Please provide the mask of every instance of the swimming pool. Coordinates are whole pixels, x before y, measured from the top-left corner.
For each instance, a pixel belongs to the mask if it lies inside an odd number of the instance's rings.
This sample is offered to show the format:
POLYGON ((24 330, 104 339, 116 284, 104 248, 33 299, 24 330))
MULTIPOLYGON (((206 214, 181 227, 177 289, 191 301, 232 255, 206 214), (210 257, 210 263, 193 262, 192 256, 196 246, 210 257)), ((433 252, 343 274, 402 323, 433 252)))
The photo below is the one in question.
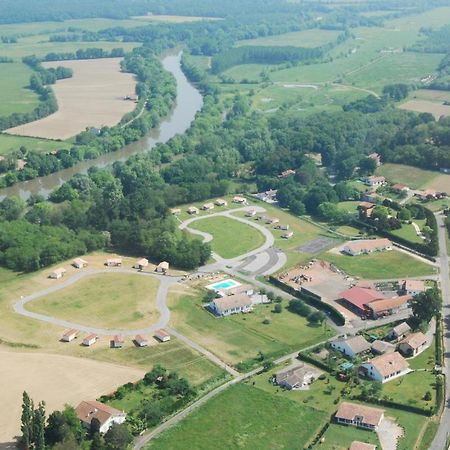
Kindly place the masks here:
POLYGON ((227 279, 207 286, 206 287, 211 290, 225 290, 233 288, 241 285, 240 283, 232 279, 227 279))

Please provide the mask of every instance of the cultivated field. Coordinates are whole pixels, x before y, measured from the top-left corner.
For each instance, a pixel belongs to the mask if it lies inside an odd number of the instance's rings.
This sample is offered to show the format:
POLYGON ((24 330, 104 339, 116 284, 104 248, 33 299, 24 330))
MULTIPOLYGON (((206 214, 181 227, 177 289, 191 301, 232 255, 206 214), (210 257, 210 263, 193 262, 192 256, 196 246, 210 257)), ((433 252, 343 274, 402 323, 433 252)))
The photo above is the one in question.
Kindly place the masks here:
POLYGON ((155 306, 156 294, 160 281, 150 276, 140 276, 132 274, 109 273, 89 276, 62 290, 28 303, 26 308, 31 311, 91 326, 114 329, 137 329, 150 326, 157 321, 159 314, 155 306))
POLYGON ((76 406, 81 400, 95 400, 99 395, 111 392, 118 386, 130 381, 136 381, 144 376, 144 371, 127 367, 60 355, 41 353, 28 353, 0 350, 0 380, 0 396, 2 400, 0 404, 0 444, 12 441, 15 435, 19 434, 21 407, 21 399, 22 393, 25 389, 36 402, 45 400, 48 414, 55 409, 62 409, 66 403, 76 406))
POLYGON ((112 126, 118 123, 123 115, 133 110, 135 106, 134 102, 122 100, 125 95, 133 93, 136 82, 132 74, 120 72, 120 58, 110 58, 106 59, 69 61, 44 64, 45 67, 55 67, 59 65, 73 69, 74 73, 72 78, 58 81, 53 87, 58 102, 59 108, 57 112, 45 118, 7 130, 11 134, 54 139, 67 139, 90 127, 112 126))
POLYGON ((151 22, 158 22, 179 23, 194 22, 201 21, 222 20, 221 18, 213 17, 191 16, 164 15, 156 15, 151 14, 143 16, 135 16, 131 18, 138 21, 151 22))
POLYGON ((398 164, 385 163, 377 169, 377 174, 385 177, 390 183, 403 183, 411 188, 418 189, 428 187, 440 174, 435 171, 431 171, 409 166, 398 164))
POLYGON ((437 103, 431 101, 421 100, 408 100, 408 101, 400 105, 399 108, 420 113, 428 113, 432 114, 437 119, 443 116, 445 117, 450 116, 450 106, 437 103))

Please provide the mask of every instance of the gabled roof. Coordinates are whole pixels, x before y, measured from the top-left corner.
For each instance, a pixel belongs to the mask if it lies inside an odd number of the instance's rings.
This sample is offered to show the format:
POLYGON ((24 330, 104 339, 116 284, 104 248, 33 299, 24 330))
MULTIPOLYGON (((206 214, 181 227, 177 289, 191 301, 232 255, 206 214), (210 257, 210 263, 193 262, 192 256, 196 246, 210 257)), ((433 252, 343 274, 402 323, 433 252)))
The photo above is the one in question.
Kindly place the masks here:
POLYGON ((370 364, 378 371, 380 375, 384 377, 389 376, 398 372, 402 372, 408 369, 409 365, 407 361, 397 352, 381 355, 369 361, 370 364))
POLYGON ((347 339, 340 339, 332 342, 335 343, 343 343, 345 342, 350 349, 351 349, 353 353, 358 354, 370 350, 371 346, 370 345, 363 336, 357 335, 358 336, 354 336, 347 339))
POLYGON ((90 424, 93 418, 97 418, 99 421, 101 426, 105 423, 112 417, 125 416, 125 413, 117 409, 116 409, 97 401, 82 401, 75 409, 77 415, 80 420, 81 421, 87 424, 90 424))
POLYGON ((409 325, 405 322, 403 322, 392 328, 391 332, 393 332, 398 335, 402 335, 412 330, 411 329, 409 325))
POLYGON ((375 313, 384 311, 388 311, 399 307, 405 304, 411 300, 411 296, 407 295, 396 297, 395 298, 378 300, 372 302, 367 306, 375 313))
POLYGON ((373 351, 380 354, 390 353, 394 352, 396 347, 395 345, 385 341, 379 340, 375 340, 371 345, 373 351))
POLYGON ((369 251, 374 251, 374 250, 387 248, 392 246, 392 242, 388 239, 382 238, 384 239, 379 239, 359 240, 353 241, 346 243, 344 248, 348 248, 355 253, 369 251))
POLYGON ((223 311, 235 308, 248 307, 252 305, 251 299, 248 295, 244 294, 238 294, 219 298, 212 300, 218 310, 223 311))
POLYGON ((372 289, 368 289, 359 287, 353 287, 345 291, 340 294, 340 297, 359 308, 363 309, 365 305, 375 300, 383 299, 384 297, 382 293, 372 289))
POLYGON ((375 426, 379 425, 381 421, 384 414, 384 410, 377 408, 369 407, 364 405, 351 403, 347 402, 342 402, 339 406, 337 411, 335 415, 336 418, 340 419, 353 421, 357 417, 361 417, 363 423, 375 426))
POLYGON ((422 280, 405 280, 404 285, 404 289, 408 291, 424 291, 425 289, 425 282, 422 280))
POLYGON ((400 342, 400 344, 404 344, 409 345, 412 349, 416 350, 427 342, 427 338, 422 332, 418 332, 416 333, 411 334, 400 342))

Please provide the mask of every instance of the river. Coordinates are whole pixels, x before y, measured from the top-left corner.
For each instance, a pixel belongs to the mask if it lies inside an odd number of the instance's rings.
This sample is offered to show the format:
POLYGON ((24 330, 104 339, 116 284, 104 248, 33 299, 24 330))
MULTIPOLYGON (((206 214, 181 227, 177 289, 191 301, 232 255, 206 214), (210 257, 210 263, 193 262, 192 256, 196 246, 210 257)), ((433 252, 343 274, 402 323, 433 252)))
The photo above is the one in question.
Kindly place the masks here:
POLYGON ((158 128, 151 131, 141 139, 126 146, 118 151, 106 154, 94 160, 86 160, 70 168, 59 171, 53 174, 17 184, 0 190, 0 199, 11 196, 18 196, 25 200, 32 194, 40 194, 46 196, 54 189, 70 179, 77 173, 86 173, 90 167, 104 167, 110 165, 116 161, 124 161, 132 155, 149 151, 158 143, 166 142, 176 135, 184 133, 190 126, 197 112, 201 109, 203 102, 201 94, 186 78, 181 69, 181 53, 165 56, 162 61, 164 68, 173 74, 177 83, 177 96, 175 105, 172 111, 161 123, 158 128))

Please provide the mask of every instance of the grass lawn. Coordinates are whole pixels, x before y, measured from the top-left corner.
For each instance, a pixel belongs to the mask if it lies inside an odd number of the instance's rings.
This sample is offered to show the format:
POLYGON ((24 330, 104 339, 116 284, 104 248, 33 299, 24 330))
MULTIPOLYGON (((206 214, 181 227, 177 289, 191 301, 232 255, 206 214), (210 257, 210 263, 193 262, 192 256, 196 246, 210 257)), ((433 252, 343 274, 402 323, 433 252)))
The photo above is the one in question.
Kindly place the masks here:
POLYGON ((242 255, 251 251, 259 247, 264 244, 265 240, 264 236, 255 228, 249 225, 237 221, 230 218, 217 216, 205 219, 199 220, 189 225, 189 227, 198 230, 211 234, 214 238, 211 242, 212 250, 217 253, 222 257, 228 259, 242 255))
POLYGON ((435 270, 432 266, 416 259, 402 252, 395 250, 390 251, 381 252, 368 255, 356 256, 339 255, 329 252, 322 254, 322 258, 333 263, 350 275, 362 278, 371 279, 388 279, 400 277, 410 277, 434 274, 435 270))
POLYGON ((358 229, 354 227, 350 226, 341 226, 336 229, 337 232, 350 236, 359 236, 361 233, 362 232, 358 229))
POLYGON ((29 303, 27 309, 36 312, 88 325, 110 328, 130 329, 144 327, 149 325, 157 320, 159 313, 155 307, 156 293, 160 282, 154 277, 112 273, 90 276, 64 289, 29 303))
POLYGON ((414 358, 408 360, 409 364, 412 369, 425 369, 432 370, 435 365, 435 340, 433 339, 432 345, 427 349, 414 358))
MULTIPOLYGON (((397 230, 391 230, 392 234, 407 240, 413 243, 422 243, 425 241, 419 236, 418 236, 414 227, 412 224, 402 224, 402 228, 397 230)), ((414 222, 418 225, 421 230, 426 223, 426 220, 416 220, 415 218, 414 222)))
POLYGON ((258 351, 274 356, 279 356, 324 340, 332 335, 330 330, 319 327, 310 327, 305 319, 286 310, 279 314, 272 312, 273 305, 257 305, 254 312, 246 315, 236 315, 224 318, 216 318, 202 307, 201 293, 193 289, 187 290, 177 286, 176 290, 172 289, 169 298, 171 313, 171 326, 217 355, 226 362, 230 364, 236 364, 256 357, 258 351), (265 326, 262 322, 267 316, 273 322, 265 326))
POLYGON ((348 426, 332 423, 325 433, 323 437, 324 442, 316 445, 314 448, 324 450, 347 450, 353 441, 358 441, 373 444, 379 446, 379 442, 377 434, 373 432, 352 426, 348 426))
POLYGON ((429 450, 439 427, 439 422, 432 420, 430 420, 426 425, 418 450, 429 450))
POLYGON ((59 142, 55 141, 36 138, 8 135, 9 134, 0 133, 0 155, 6 155, 10 153, 15 150, 17 150, 22 146, 26 147, 29 150, 40 152, 50 152, 54 150, 57 150, 66 148, 70 148, 70 144, 66 142, 59 142))
POLYGON ((358 206, 360 203, 360 201, 345 201, 343 202, 339 202, 337 205, 340 210, 345 211, 350 214, 356 214, 358 210, 358 206))
POLYGON ((189 447, 198 450, 208 450, 212 448, 217 450, 242 449, 294 449, 309 441, 326 416, 325 414, 290 400, 265 393, 247 385, 240 384, 231 387, 208 402, 177 425, 158 437, 149 444, 146 449, 159 449, 184 450, 188 441, 189 447))
POLYGON ((377 174, 385 177, 390 183, 401 183, 413 188, 417 189, 425 187, 437 177, 441 174, 438 172, 421 169, 415 167, 399 164, 386 163, 381 165, 377 170, 377 174))

